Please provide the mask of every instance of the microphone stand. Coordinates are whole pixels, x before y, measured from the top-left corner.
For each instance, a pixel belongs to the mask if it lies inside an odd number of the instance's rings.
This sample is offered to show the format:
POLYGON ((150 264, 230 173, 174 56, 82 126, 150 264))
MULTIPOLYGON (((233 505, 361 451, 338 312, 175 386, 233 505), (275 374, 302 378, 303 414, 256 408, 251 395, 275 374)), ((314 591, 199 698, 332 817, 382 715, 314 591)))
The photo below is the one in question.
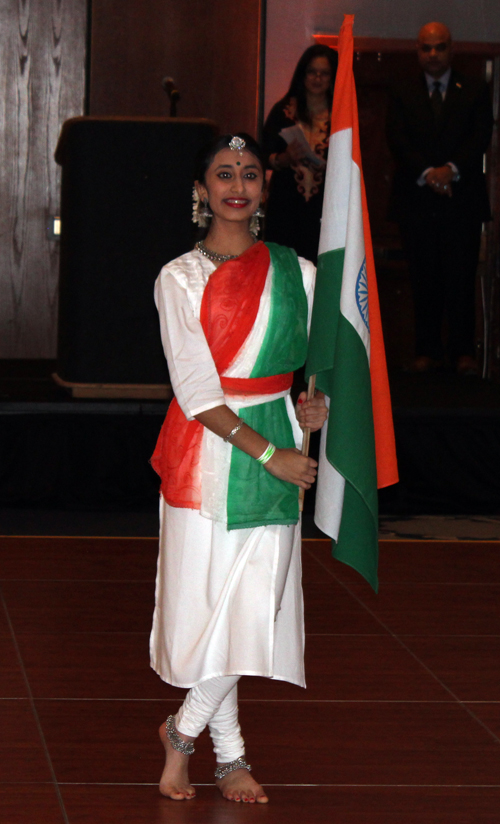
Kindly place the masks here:
POLYGON ((172 77, 167 76, 162 79, 161 84, 164 91, 167 95, 169 99, 170 103, 170 110, 169 115, 172 119, 177 116, 177 103, 180 99, 180 93, 176 87, 175 82, 172 77))

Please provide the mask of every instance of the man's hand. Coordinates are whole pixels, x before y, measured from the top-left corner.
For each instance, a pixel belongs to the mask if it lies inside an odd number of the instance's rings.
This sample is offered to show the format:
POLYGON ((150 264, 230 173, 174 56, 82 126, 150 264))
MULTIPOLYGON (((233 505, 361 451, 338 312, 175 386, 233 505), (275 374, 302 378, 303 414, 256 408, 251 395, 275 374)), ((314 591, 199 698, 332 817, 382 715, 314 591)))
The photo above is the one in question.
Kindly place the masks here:
POLYGON ((430 169, 426 176, 426 184, 435 192, 441 195, 452 197, 452 188, 451 184, 454 174, 453 170, 449 165, 439 167, 430 169))

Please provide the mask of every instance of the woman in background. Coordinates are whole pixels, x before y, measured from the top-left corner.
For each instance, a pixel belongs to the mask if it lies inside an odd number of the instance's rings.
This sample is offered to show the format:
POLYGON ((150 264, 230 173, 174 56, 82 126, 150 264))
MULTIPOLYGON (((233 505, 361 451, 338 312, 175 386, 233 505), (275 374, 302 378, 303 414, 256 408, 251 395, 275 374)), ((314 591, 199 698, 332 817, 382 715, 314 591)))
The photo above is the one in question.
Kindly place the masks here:
POLYGON ((298 63, 286 96, 273 106, 264 126, 263 145, 267 163, 272 173, 266 210, 265 239, 294 248, 297 254, 316 263, 317 259, 324 187, 324 177, 326 164, 333 93, 337 64, 337 52, 326 46, 314 44, 304 52, 298 63), (279 133, 294 126, 300 129, 299 139, 290 134, 291 142, 287 140, 279 133))
POLYGON ((163 341, 174 395, 151 462, 161 478, 160 544, 151 648, 151 665, 164 681, 189 690, 179 711, 160 726, 160 737, 167 755, 159 791, 176 801, 194 798, 195 791, 188 778, 188 763, 197 737, 208 724, 217 760, 215 779, 225 799, 266 804, 266 793, 250 774, 238 719, 237 685, 241 675, 257 675, 305 686, 303 656, 304 635, 300 551, 299 487, 307 490, 315 480, 317 462, 300 454, 301 426, 319 430, 328 414, 321 393, 308 403, 303 392, 296 413, 289 396, 294 370, 304 364, 315 274, 314 266, 287 248, 257 241, 255 235, 264 181, 264 165, 259 146, 247 134, 221 136, 203 150, 197 161, 195 222, 210 224, 205 241, 164 267, 154 287, 163 341))

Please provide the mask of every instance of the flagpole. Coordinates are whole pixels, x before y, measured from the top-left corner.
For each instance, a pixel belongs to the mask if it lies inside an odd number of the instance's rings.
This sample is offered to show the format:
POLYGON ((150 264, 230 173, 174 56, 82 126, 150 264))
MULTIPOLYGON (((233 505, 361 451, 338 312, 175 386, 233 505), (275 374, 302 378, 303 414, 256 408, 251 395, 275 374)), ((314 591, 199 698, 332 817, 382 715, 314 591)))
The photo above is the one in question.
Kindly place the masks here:
MULTIPOLYGON (((307 456, 309 455, 310 437, 311 432, 310 428, 307 427, 303 429, 302 455, 307 456)), ((315 392, 316 374, 310 376, 308 384, 307 396, 307 400, 313 400, 315 392)), ((299 488, 299 511, 303 512, 303 507, 305 492, 304 488, 299 488)))

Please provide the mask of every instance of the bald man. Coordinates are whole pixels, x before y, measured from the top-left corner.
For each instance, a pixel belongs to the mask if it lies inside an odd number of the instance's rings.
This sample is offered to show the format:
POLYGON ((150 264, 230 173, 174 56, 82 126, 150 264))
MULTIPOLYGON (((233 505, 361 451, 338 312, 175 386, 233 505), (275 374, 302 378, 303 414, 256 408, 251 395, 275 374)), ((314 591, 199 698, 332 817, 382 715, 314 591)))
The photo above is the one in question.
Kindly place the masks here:
POLYGON ((388 143, 396 162, 389 217, 398 222, 409 266, 414 300, 415 324, 415 371, 423 372, 441 365, 445 358, 463 375, 477 372, 475 356, 475 281, 482 223, 491 218, 483 166, 483 156, 491 138, 493 119, 488 89, 484 81, 461 75, 451 67, 452 43, 450 32, 443 23, 431 22, 422 27, 418 35, 417 54, 421 71, 418 77, 401 81, 392 92, 387 121, 388 143), (443 345, 443 318, 447 317, 447 343, 443 345))

